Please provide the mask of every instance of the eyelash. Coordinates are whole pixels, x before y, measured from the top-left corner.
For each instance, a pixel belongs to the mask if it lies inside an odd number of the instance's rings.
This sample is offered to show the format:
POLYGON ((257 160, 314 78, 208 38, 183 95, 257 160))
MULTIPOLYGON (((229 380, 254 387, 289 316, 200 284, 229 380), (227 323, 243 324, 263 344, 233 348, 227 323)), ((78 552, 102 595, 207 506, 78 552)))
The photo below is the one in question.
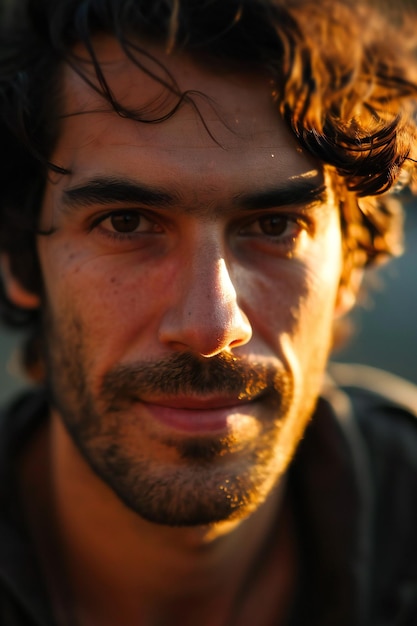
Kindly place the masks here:
POLYGON ((297 237, 300 231, 305 230, 309 230, 309 225, 306 220, 299 216, 276 213, 272 213, 257 217, 256 219, 249 222, 240 230, 240 234, 249 237, 262 239, 266 238, 276 244, 281 244, 294 241, 297 237), (262 232, 262 222, 266 225, 273 222, 273 220, 278 220, 279 227, 283 231, 275 234, 266 232, 262 232), (293 234, 285 234, 288 229, 291 225, 298 228, 297 232, 293 234), (252 232, 254 233, 244 232, 252 229, 259 228, 260 233, 252 232))
POLYGON ((150 218, 142 211, 134 209, 119 209, 121 210, 112 211, 103 215, 101 215, 95 219, 93 221, 89 227, 89 233, 96 229, 100 229, 100 234, 113 240, 124 242, 127 240, 131 240, 143 234, 149 234, 162 232, 162 227, 159 231, 157 228, 158 224, 156 220, 150 218), (117 217, 122 217, 133 216, 139 219, 138 228, 140 225, 140 221, 145 220, 151 224, 152 224, 155 229, 150 228, 149 231, 133 231, 119 232, 115 230, 106 229, 101 225, 107 220, 117 217))

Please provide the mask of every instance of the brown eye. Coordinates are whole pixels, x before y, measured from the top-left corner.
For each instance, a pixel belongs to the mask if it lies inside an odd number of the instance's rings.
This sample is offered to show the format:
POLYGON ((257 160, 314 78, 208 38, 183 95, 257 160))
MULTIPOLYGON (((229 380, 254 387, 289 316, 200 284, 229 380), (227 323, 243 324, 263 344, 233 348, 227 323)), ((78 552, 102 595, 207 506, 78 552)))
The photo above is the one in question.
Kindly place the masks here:
POLYGON ((141 215, 136 212, 126 212, 124 213, 119 213, 115 214, 110 217, 110 223, 114 231, 121 233, 130 233, 134 232, 139 228, 141 220, 141 215))
POLYGON ((306 225, 302 223, 301 219, 296 216, 289 216, 285 214, 274 214, 270 213, 259 217, 246 225, 240 230, 240 234, 246 237, 251 237, 264 238, 272 242, 277 243, 283 242, 287 238, 293 239, 298 237, 302 231, 306 229, 306 225))
POLYGON ((122 240, 128 240, 146 235, 156 234, 160 234, 164 232, 163 228, 156 219, 152 219, 139 210, 130 209, 118 210, 98 217, 92 225, 92 229, 104 235, 122 240))
POLYGON ((266 216, 259 219, 259 227, 263 234, 273 237, 276 237, 284 234, 287 229, 288 225, 288 218, 284 216, 273 215, 271 216, 266 216))

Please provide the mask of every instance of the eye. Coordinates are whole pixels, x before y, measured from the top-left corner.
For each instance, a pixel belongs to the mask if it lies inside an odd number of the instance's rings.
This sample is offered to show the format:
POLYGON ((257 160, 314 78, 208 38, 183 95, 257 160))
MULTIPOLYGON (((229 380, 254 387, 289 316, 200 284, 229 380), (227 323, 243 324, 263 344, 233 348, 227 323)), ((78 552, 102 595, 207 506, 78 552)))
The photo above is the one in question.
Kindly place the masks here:
POLYGON ((96 219, 92 225, 92 229, 97 228, 102 232, 110 236, 127 236, 135 234, 161 232, 160 226, 154 221, 150 219, 138 210, 119 210, 101 216, 96 219))
POLYGON ((135 212, 121 212, 112 215, 102 222, 102 226, 107 222, 110 227, 115 231, 119 233, 131 233, 137 231, 141 225, 142 217, 139 213, 135 212))
POLYGON ((305 226, 302 224, 301 220, 295 217, 290 217, 286 215, 278 214, 272 214, 263 216, 248 224, 241 229, 240 234, 247 236, 266 236, 272 239, 276 238, 277 239, 285 237, 296 237, 305 226))
POLYGON ((275 237, 283 235, 287 229, 289 225, 289 221, 287 217, 276 215, 262 217, 258 220, 259 228, 263 234, 273 237, 275 237))

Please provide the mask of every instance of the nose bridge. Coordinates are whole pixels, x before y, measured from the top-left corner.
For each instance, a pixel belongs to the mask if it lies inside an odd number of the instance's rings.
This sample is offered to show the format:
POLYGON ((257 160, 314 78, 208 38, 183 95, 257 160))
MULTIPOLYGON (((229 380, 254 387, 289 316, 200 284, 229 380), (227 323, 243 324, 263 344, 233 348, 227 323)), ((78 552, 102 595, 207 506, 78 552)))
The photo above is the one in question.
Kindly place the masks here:
POLYGON ((248 319, 240 308, 237 289, 220 245, 206 240, 194 248, 187 261, 186 270, 183 274, 176 304, 169 316, 168 333, 170 343, 182 348, 191 350, 203 356, 212 356, 224 350, 242 345, 250 339, 252 332, 248 319))
POLYGON ((188 292, 192 300, 196 298, 195 303, 189 302, 197 307, 208 307, 207 312, 215 316, 225 314, 230 311, 232 307, 237 305, 237 296, 236 289, 231 277, 229 269, 224 258, 219 251, 202 250, 200 255, 194 259, 192 271, 195 273, 191 280, 192 289, 188 292))

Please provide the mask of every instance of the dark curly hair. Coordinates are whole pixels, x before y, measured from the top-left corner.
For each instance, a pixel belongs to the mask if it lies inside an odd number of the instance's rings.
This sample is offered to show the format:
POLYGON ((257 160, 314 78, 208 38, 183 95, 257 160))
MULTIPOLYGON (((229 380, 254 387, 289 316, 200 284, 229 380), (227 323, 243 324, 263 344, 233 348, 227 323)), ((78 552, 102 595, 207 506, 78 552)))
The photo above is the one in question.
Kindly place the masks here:
MULTIPOLYGON (((84 63, 74 53, 74 45, 80 41, 88 52, 97 77, 98 90, 118 114, 145 123, 161 123, 186 101, 198 109, 191 94, 180 92, 173 77, 166 70, 156 76, 175 97, 176 103, 167 115, 149 117, 149 113, 126 109, 112 96, 94 52, 94 35, 102 31, 118 39, 126 54, 140 66, 144 54, 140 40, 158 41, 169 51, 184 50, 200 63, 268 72, 274 82, 273 93, 277 109, 303 147, 322 162, 330 171, 339 203, 344 238, 346 270, 355 265, 365 265, 398 251, 401 238, 400 215, 385 195, 402 173, 413 166, 413 147, 416 142, 415 100, 417 89, 411 73, 413 65, 406 38, 400 30, 390 30, 374 8, 349 0, 0 0, 1 22, 0 43, 0 139, 3 155, 0 171, 0 251, 8 254, 12 272, 26 288, 38 293, 42 282, 36 255, 37 220, 46 179, 51 170, 60 171, 60 165, 49 161, 59 131, 60 109, 60 78, 63 64, 68 64, 88 81, 84 63)), ((0 314, 6 323, 37 329, 39 312, 19 309, 9 301, 0 282, 0 314)))

